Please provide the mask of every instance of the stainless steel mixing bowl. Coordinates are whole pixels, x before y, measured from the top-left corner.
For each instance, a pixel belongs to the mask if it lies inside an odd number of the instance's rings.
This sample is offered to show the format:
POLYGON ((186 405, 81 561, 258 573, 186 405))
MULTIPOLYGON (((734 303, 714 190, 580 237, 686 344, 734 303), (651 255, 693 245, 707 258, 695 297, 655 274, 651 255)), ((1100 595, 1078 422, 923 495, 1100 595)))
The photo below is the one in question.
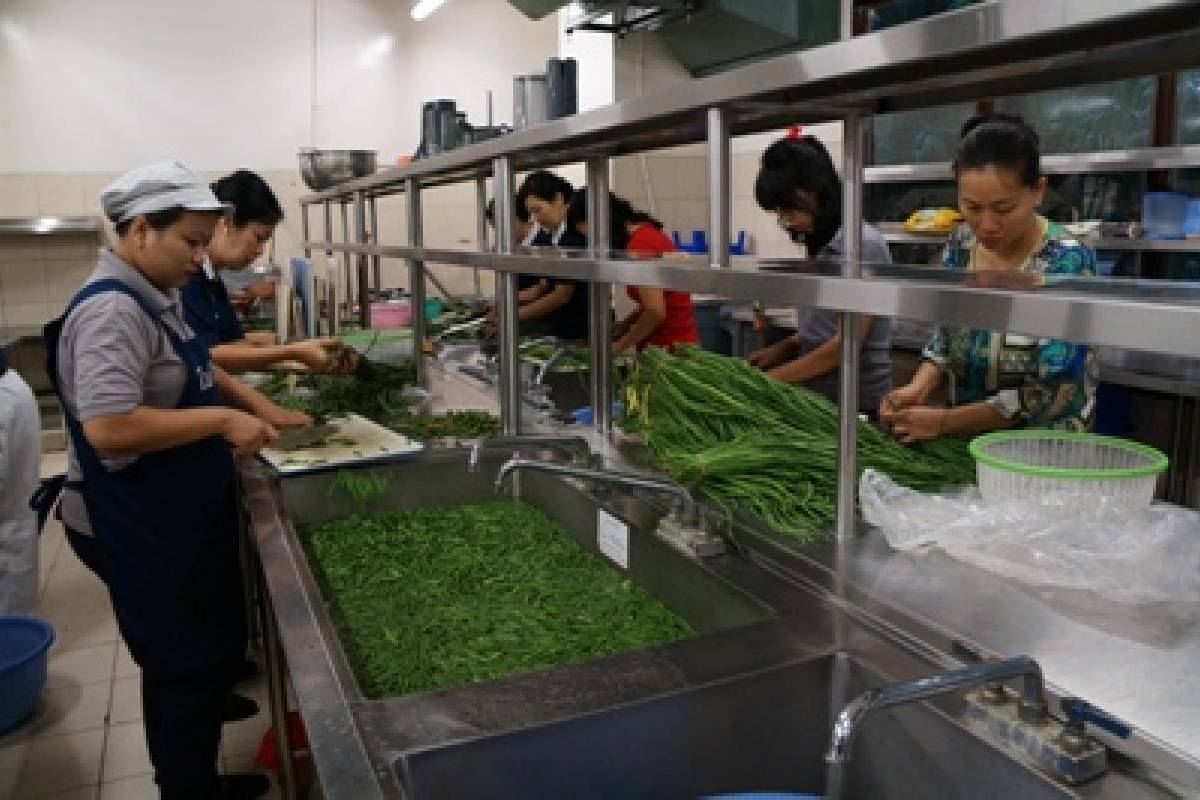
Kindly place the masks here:
POLYGON ((300 172, 306 185, 313 191, 322 191, 340 183, 372 174, 376 171, 377 152, 365 150, 327 150, 311 148, 302 148, 299 153, 300 172))

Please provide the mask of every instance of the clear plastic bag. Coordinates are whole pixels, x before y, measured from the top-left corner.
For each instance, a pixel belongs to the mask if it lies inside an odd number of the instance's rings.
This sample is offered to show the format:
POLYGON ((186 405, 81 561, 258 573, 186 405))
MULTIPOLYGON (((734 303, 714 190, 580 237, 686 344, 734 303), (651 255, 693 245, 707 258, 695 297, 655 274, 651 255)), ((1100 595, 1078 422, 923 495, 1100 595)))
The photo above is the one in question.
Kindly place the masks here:
POLYGON ((1200 511, 1160 502, 1134 511, 1101 498, 1082 505, 1072 495, 985 505, 974 486, 951 495, 925 494, 903 487, 884 474, 868 468, 860 479, 859 495, 864 520, 880 529, 893 549, 908 551, 938 548, 960 561, 1030 584, 1088 590, 1122 602, 1200 601, 1200 511))

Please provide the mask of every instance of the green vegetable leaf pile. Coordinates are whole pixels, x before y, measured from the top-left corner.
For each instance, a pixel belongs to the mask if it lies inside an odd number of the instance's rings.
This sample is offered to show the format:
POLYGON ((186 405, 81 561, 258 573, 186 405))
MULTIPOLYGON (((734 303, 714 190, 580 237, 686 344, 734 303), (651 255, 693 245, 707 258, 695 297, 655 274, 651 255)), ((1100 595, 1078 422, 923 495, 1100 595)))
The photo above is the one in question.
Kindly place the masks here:
MULTIPOLYGON (((838 437, 838 408, 818 393, 771 379, 743 361, 688 346, 671 353, 655 347, 645 349, 625 387, 624 428, 639 435, 662 470, 727 510, 740 509, 756 515, 777 531, 803 541, 816 541, 829 534, 835 515, 838 437)), ((975 465, 964 439, 943 438, 907 447, 869 423, 859 422, 857 440, 858 469, 877 468, 904 485, 925 492, 974 483, 975 465)))
POLYGON ((496 416, 484 411, 462 410, 433 415, 429 414, 401 414, 393 417, 386 423, 389 428, 411 439, 422 441, 442 438, 473 439, 491 436, 500 429, 500 421, 496 416))
POLYGON ((495 502, 338 520, 314 525, 302 532, 302 540, 365 694, 372 697, 392 696, 496 678, 683 638, 693 633, 685 621, 595 555, 584 550, 538 509, 518 501, 495 502))
POLYGON ((416 383, 415 365, 410 360, 396 366, 364 358, 360 359, 354 372, 346 375, 306 373, 298 376, 296 385, 313 391, 311 397, 298 397, 288 393, 287 375, 277 374, 258 388, 262 393, 280 405, 319 417, 337 416, 353 412, 378 422, 405 409, 402 390, 416 383))

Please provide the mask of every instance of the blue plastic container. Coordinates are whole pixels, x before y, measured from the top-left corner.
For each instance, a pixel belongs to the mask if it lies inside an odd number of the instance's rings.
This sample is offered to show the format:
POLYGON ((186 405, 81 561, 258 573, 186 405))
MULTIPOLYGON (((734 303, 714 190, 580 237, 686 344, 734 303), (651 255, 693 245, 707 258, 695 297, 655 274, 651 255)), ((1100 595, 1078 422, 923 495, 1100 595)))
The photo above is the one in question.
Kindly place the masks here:
POLYGON ((1177 192, 1148 192, 1143 195, 1143 217, 1142 221, 1145 237, 1155 239, 1184 239, 1184 225, 1188 207, 1188 195, 1177 192))
POLYGON ((1184 234, 1188 237, 1200 237, 1200 198, 1193 198, 1188 201, 1184 224, 1184 234))
MULTIPOLYGON (((693 254, 705 254, 709 252, 706 230, 696 229, 691 232, 691 240, 687 242, 683 241, 679 231, 672 231, 672 239, 677 249, 681 252, 693 254)), ((729 249, 731 255, 745 255, 747 245, 747 235, 745 230, 739 230, 735 241, 731 242, 729 249)))
POLYGON ((47 679, 47 652, 55 637, 53 628, 41 620, 25 616, 0 616, 0 734, 3 734, 24 720, 32 713, 47 679))

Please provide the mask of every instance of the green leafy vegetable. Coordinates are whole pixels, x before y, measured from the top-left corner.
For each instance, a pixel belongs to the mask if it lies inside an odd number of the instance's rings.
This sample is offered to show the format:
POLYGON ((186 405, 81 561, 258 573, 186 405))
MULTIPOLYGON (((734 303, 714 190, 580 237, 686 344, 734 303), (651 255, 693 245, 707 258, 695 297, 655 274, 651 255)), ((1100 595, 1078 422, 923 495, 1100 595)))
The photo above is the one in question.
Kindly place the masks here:
POLYGON ((275 402, 285 407, 319 417, 335 416, 353 412, 376 421, 380 421, 405 410, 405 404, 400 392, 416 383, 415 365, 410 361, 394 366, 363 357, 353 373, 344 375, 307 373, 296 376, 296 385, 312 392, 311 396, 303 397, 289 393, 287 375, 276 375, 260 386, 260 391, 275 402))
POLYGON ((391 696, 500 677, 687 637, 692 631, 683 620, 596 556, 584 550, 535 507, 519 502, 496 502, 345 519, 310 526, 301 537, 364 691, 370 697, 391 696))
POLYGON ((469 410, 433 415, 427 414, 412 415, 402 414, 394 417, 386 423, 391 429, 411 439, 424 440, 443 438, 473 439, 489 436, 499 430, 500 420, 488 412, 469 410))
MULTIPOLYGON (((626 383, 623 425, 640 436, 663 470, 728 511, 740 509, 753 513, 781 533, 809 542, 828 535, 834 518, 837 468, 838 409, 821 395, 768 378, 742 360, 725 357, 693 347, 682 347, 673 355, 659 348, 647 348, 626 383)), ((858 424, 858 468, 877 468, 910 488, 929 492, 974 482, 975 467, 965 441, 946 438, 907 447, 868 423, 858 424)))
POLYGON ((328 493, 331 498, 338 492, 343 492, 354 500, 360 503, 381 496, 387 489, 390 483, 390 476, 387 471, 379 470, 339 470, 329 488, 328 493))

